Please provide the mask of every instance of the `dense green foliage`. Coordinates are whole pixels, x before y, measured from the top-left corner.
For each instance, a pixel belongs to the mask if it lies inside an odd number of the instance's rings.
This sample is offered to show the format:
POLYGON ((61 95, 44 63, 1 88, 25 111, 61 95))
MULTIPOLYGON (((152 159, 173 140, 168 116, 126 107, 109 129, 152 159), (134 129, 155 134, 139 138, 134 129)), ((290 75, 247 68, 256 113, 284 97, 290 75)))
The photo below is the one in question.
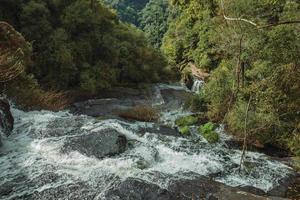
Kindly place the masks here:
POLYGON ((220 1, 173 0, 171 9, 180 14, 174 16, 164 40, 162 48, 168 58, 170 65, 176 66, 178 71, 188 67, 187 63, 193 63, 199 68, 212 73, 204 89, 202 98, 208 103, 208 115, 211 121, 224 122, 228 131, 238 137, 243 137, 247 133, 249 142, 257 140, 263 143, 270 143, 277 146, 290 149, 294 154, 299 155, 300 121, 300 61, 299 57, 300 47, 300 23, 281 23, 283 22, 300 21, 300 2, 295 0, 283 0, 279 1, 265 0, 230 0, 224 1, 224 8, 220 1), (225 19, 224 14, 230 18, 237 18, 233 20, 225 19), (241 16, 244 20, 239 20, 241 16))
POLYGON ((31 64, 32 49, 31 44, 25 40, 25 38, 10 25, 5 22, 0 22, 0 83, 0 96, 4 95, 8 97, 15 102, 18 106, 30 108, 39 108, 55 110, 63 109, 68 103, 63 93, 48 91, 43 90, 36 81, 31 75, 26 73, 26 67, 31 64))
POLYGON ((183 135, 190 135, 190 126, 192 126, 198 123, 198 118, 194 116, 186 116, 184 117, 179 118, 175 121, 175 125, 178 127, 178 131, 183 135))
POLYGON ((102 0, 104 3, 110 6, 114 9, 116 10, 122 21, 131 23, 139 27, 140 21, 140 13, 144 8, 149 1, 150 0, 102 0))
POLYGON ((179 127, 178 129, 180 133, 181 134, 185 136, 188 135, 190 135, 190 127, 188 126, 181 126, 183 127, 179 127))
POLYGON ((135 84, 143 82, 148 82, 159 81, 164 74, 164 70, 165 62, 163 57, 151 47, 149 47, 143 33, 132 27, 119 22, 119 20, 115 14, 95 1, 77 0, 59 0, 53 1, 49 0, 45 1, 39 0, 3 0, 0 4, 0 17, 11 24, 24 35, 27 40, 32 42, 33 50, 33 64, 29 67, 28 72, 33 74, 40 84, 44 87, 62 90, 79 89, 95 93, 112 86, 119 85, 135 84))
POLYGON ((163 36, 167 30, 168 24, 168 17, 169 13, 168 8, 168 0, 101 0, 106 4, 110 6, 116 10, 122 21, 134 24, 136 26, 145 32, 146 36, 148 40, 155 48, 159 48, 161 45, 163 36))
POLYGON ((175 121, 175 124, 180 127, 181 126, 190 126, 196 124, 198 122, 198 118, 193 116, 186 116, 181 118, 180 118, 175 121))
POLYGON ((214 35, 214 30, 213 28, 214 22, 213 18, 216 14, 216 5, 215 1, 208 0, 210 1, 190 1, 186 2, 176 1, 172 1, 173 3, 171 9, 174 14, 170 16, 170 23, 168 31, 164 39, 163 48, 162 46, 163 51, 167 56, 171 65, 180 67, 191 61, 195 63, 198 66, 204 69, 212 69, 216 67, 219 61, 216 55, 216 48, 214 48, 214 41, 211 39, 214 35))
POLYGON ((140 25, 141 29, 144 31, 149 42, 156 48, 160 48, 160 47, 162 43, 162 39, 167 30, 168 26, 168 18, 169 14, 168 9, 168 1, 166 0, 150 0, 142 11, 141 10, 140 25))
POLYGON ((198 128, 198 132, 210 143, 215 143, 219 141, 219 137, 218 133, 214 130, 216 129, 215 124, 211 123, 213 122, 209 122, 203 125, 198 128))

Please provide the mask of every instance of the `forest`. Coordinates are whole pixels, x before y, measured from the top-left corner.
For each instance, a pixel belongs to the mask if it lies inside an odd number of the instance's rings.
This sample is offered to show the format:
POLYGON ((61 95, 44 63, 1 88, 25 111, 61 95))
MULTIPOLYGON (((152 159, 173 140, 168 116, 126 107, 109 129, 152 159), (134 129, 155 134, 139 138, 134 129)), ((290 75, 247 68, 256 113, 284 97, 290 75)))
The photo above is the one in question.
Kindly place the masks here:
MULTIPOLYGON (((244 164, 246 171, 241 178, 255 176, 247 164, 247 151, 257 150, 264 153, 271 149, 271 155, 278 153, 292 159, 292 168, 299 174, 300 165, 300 2, 295 0, 132 0, 0 0, 0 95, 10 100, 19 108, 27 111, 34 110, 44 110, 59 111, 76 108, 75 114, 86 114, 98 120, 115 119, 122 119, 158 124, 160 131, 166 130, 161 125, 174 129, 184 138, 188 138, 192 155, 194 143, 193 130, 198 130, 210 145, 222 140, 223 136, 217 131, 221 127, 239 146, 241 154, 238 165, 244 164), (194 87, 197 81, 200 88, 194 87), (177 91, 183 84, 184 88, 177 91)), ((235 181, 239 178, 217 177, 223 184, 236 186, 235 181)), ((299 178, 298 174, 296 194, 290 198, 300 198, 299 178)), ((148 163, 139 161, 137 165, 144 170, 148 163)), ((256 186, 271 196, 265 188, 261 188, 249 181, 250 186, 256 186)), ((181 149, 180 145, 171 149, 181 149)), ((217 170, 212 176, 218 176, 217 170)), ((152 142, 153 138, 145 138, 152 142)))
MULTIPOLYGON (((6 0, 1 2, 0 13, 1 18, 12 26, 23 35, 30 44, 32 50, 30 58, 32 63, 26 67, 26 77, 22 77, 24 81, 31 85, 27 89, 34 87, 35 81, 44 89, 55 91, 62 90, 79 90, 86 91, 90 93, 96 93, 104 89, 119 85, 135 85, 141 83, 158 82, 166 72, 165 68, 166 62, 163 56, 156 50, 148 44, 143 33, 138 29, 120 22, 115 14, 95 1, 93 6, 89 1, 82 0, 74 1, 67 1, 63 0, 59 1, 17 1, 6 0), (33 76, 35 80, 31 80, 33 76)), ((20 83, 26 87, 27 84, 20 83)), ((13 90, 17 88, 14 85, 13 90)), ((14 93, 18 95, 19 91, 14 93)))
POLYGON ((189 73, 188 64, 192 63, 199 68, 211 74, 203 90, 196 101, 207 102, 207 115, 213 121, 226 123, 227 130, 232 134, 243 137, 245 130, 254 143, 257 140, 264 144, 269 143, 290 149, 295 155, 300 155, 300 112, 300 70, 299 66, 300 38, 299 13, 300 5, 298 1, 249 1, 245 0, 239 1, 222 1, 223 5, 216 1, 172 1, 171 8, 180 14, 172 18, 168 31, 164 37, 162 50, 168 58, 168 62, 180 72, 189 73), (244 20, 240 20, 238 16, 242 16, 244 20), (247 122, 244 121, 247 115, 247 122))
POLYGON ((300 105, 300 74, 299 63, 300 41, 299 12, 300 6, 298 1, 273 1, 269 0, 259 1, 214 1, 188 1, 172 0, 169 5, 164 1, 137 2, 125 0, 121 3, 112 1, 109 5, 116 9, 123 21, 132 23, 144 31, 151 44, 158 48, 162 45, 161 50, 168 60, 168 65, 184 79, 191 71, 189 66, 191 63, 198 68, 211 74, 203 90, 194 101, 207 104, 207 115, 214 122, 225 122, 230 133, 242 137, 244 132, 244 116, 247 111, 249 138, 252 138, 253 142, 272 143, 291 150, 300 156, 300 123, 300 105), (126 9, 132 10, 134 19, 124 16, 129 13, 126 9), (241 16, 248 21, 227 19, 241 16))

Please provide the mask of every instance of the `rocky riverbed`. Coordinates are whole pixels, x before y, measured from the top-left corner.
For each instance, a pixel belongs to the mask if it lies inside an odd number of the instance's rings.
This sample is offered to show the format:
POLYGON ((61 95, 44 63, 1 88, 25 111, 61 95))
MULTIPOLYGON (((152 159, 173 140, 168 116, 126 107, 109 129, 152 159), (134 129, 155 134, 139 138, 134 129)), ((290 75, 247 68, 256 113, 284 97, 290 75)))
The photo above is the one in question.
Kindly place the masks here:
POLYGON ((297 174, 290 167, 263 154, 255 152, 247 152, 246 157, 247 165, 239 169, 239 164, 241 152, 236 145, 231 145, 232 138, 225 134, 221 125, 217 130, 220 140, 217 144, 211 144, 195 131, 196 127, 190 126, 192 136, 182 137, 173 124, 178 117, 192 114, 183 109, 183 104, 193 93, 183 86, 179 85, 168 85, 160 84, 149 88, 147 92, 136 90, 123 90, 122 95, 114 92, 102 99, 95 99, 77 103, 72 106, 69 111, 56 112, 44 111, 36 111, 26 112, 13 108, 12 113, 15 119, 15 126, 11 135, 3 140, 3 145, 0 149, 0 199, 44 199, 79 199, 137 200, 210 199, 278 199, 284 197, 289 186, 295 181, 297 174), (144 122, 128 121, 120 117, 119 113, 137 105, 150 106, 160 111, 160 119, 156 122, 144 122))

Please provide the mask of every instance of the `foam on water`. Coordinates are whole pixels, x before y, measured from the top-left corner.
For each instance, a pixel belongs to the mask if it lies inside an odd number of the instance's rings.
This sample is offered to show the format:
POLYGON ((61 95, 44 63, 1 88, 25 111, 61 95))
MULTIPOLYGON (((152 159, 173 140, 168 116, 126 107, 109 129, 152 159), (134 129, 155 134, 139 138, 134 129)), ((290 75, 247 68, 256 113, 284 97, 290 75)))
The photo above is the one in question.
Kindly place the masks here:
POLYGON ((199 92, 201 88, 204 84, 204 81, 196 79, 195 78, 191 91, 192 89, 192 92, 200 93, 199 92))
MULTIPOLYGON (((114 187, 116 183, 130 177, 134 177, 146 180, 165 187, 171 178, 178 177, 193 178, 183 174, 190 172, 202 175, 220 174, 214 179, 232 186, 253 186, 268 191, 277 185, 279 181, 290 173, 290 168, 276 161, 271 161, 264 155, 257 153, 247 153, 247 161, 253 164, 255 168, 238 173, 236 167, 239 163, 241 152, 237 150, 227 148, 224 141, 230 138, 224 134, 222 128, 218 130, 222 141, 215 145, 209 145, 201 136, 196 140, 189 138, 178 138, 149 132, 142 134, 137 133, 140 128, 153 126, 153 124, 141 122, 131 123, 113 119, 100 121, 84 116, 74 116, 67 112, 60 112, 56 113, 46 111, 24 112, 13 108, 16 123, 13 135, 4 141, 4 145, 0 150, 0 188, 8 185, 16 188, 16 191, 6 198, 11 199, 36 192, 77 183, 83 183, 94 189, 96 196, 101 200, 107 190, 114 187), (130 140, 135 140, 134 146, 121 155, 103 159, 88 157, 76 151, 65 153, 61 151, 64 141, 73 134, 77 135, 94 132, 99 132, 109 128, 114 129, 123 134, 130 140), (164 180, 156 177, 157 172, 165 175, 164 180), (49 175, 51 180, 44 181, 40 178, 49 175), (50 129, 56 135, 47 135, 50 129), (19 181, 20 184, 14 183, 19 181)), ((165 117, 166 121, 174 121, 169 117, 165 117)))

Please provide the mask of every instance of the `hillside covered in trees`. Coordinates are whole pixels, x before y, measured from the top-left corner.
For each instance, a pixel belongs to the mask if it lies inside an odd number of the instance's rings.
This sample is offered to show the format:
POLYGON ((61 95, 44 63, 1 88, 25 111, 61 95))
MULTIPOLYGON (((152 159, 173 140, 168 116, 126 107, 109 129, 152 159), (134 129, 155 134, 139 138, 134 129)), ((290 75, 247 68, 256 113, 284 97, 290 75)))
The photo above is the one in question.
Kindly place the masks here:
POLYGON ((161 45, 163 37, 168 28, 169 4, 168 0, 118 0, 114 1, 108 0, 102 0, 105 4, 114 9, 115 9, 121 20, 124 22, 130 23, 143 30, 148 40, 155 48, 159 49, 161 45))
POLYGON ((1 20, 8 22, 30 42, 32 46, 32 53, 31 60, 33 62, 27 65, 26 74, 32 74, 39 84, 45 89, 58 90, 79 90, 86 91, 90 93, 96 93, 101 90, 120 85, 135 85, 139 83, 147 83, 160 81, 165 74, 164 66, 167 64, 161 54, 148 45, 145 37, 142 32, 135 28, 120 22, 117 16, 111 11, 95 1, 87 1, 83 0, 69 1, 62 0, 56 1, 46 1, 32 0, 28 1, 10 0, 5 0, 0 3, 0 12, 1 20))
POLYGON ((213 1, 181 0, 151 0, 139 1, 127 0, 103 1, 106 6, 94 1, 77 0, 73 1, 60 0, 56 1, 26 0, 2 0, 0 10, 1 20, 6 21, 24 36, 28 43, 25 73, 18 77, 18 81, 2 84, 2 89, 11 96, 15 94, 26 95, 29 102, 36 98, 39 102, 45 91, 52 91, 48 96, 63 98, 61 94, 53 91, 65 91, 86 92, 90 94, 96 94, 106 89, 117 86, 130 86, 168 80, 167 64, 183 79, 194 76, 195 68, 205 75, 206 86, 190 103, 193 107, 204 110, 211 121, 225 124, 228 132, 241 139, 245 137, 253 143, 270 144, 287 149, 300 156, 300 123, 300 78, 299 56, 300 48, 300 26, 299 20, 300 2, 293 0, 271 1, 273 0, 254 1, 240 0, 213 1), (27 90, 32 90, 35 95, 31 95, 27 90), (114 8, 118 14, 108 8, 114 8))
POLYGON ((195 66, 204 72, 210 72, 210 76, 206 81, 205 87, 194 103, 207 103, 207 116, 213 121, 226 124, 228 132, 240 138, 246 137, 253 143, 271 144, 277 146, 290 149, 296 155, 300 156, 300 61, 299 57, 300 47, 300 5, 299 1, 293 0, 272 1, 268 0, 256 0, 252 1, 244 0, 205 1, 191 0, 187 1, 173 0, 170 7, 177 15, 171 16, 169 28, 164 38, 162 49, 168 59, 170 65, 184 76, 192 72, 191 66, 195 66))
POLYGON ((295 199, 300 199, 300 6, 299 0, 0 0, 0 172, 0 199, 108 199, 152 200, 195 199, 243 199, 258 200, 281 197, 295 199))

